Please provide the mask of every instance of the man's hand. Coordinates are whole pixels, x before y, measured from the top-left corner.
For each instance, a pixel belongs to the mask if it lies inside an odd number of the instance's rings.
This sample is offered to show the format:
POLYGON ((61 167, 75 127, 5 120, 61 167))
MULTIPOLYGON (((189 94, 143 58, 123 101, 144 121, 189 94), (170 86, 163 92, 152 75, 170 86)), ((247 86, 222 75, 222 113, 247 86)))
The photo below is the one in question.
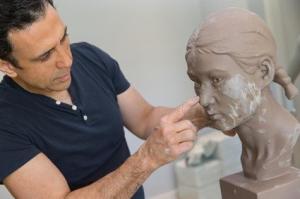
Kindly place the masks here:
POLYGON ((207 115, 204 109, 200 104, 201 103, 197 103, 186 113, 184 118, 189 120, 194 124, 198 131, 199 130, 203 128, 208 126, 209 122, 207 115))
POLYGON ((174 160, 184 153, 190 150, 193 146, 196 139, 197 128, 193 124, 190 120, 185 120, 183 119, 187 112, 198 103, 199 99, 200 98, 196 97, 189 100, 166 115, 162 117, 158 126, 154 130, 154 131, 148 138, 144 144, 140 149, 140 153, 144 156, 144 158, 148 159, 153 168, 157 168, 174 160))
MULTIPOLYGON (((205 127, 208 127, 211 121, 208 118, 206 113, 204 109, 200 104, 201 103, 197 103, 187 112, 185 118, 189 120, 194 124, 197 129, 198 130, 199 130, 205 127)), ((233 129, 228 131, 223 132, 225 135, 230 136, 234 136, 236 135, 236 131, 233 129)))

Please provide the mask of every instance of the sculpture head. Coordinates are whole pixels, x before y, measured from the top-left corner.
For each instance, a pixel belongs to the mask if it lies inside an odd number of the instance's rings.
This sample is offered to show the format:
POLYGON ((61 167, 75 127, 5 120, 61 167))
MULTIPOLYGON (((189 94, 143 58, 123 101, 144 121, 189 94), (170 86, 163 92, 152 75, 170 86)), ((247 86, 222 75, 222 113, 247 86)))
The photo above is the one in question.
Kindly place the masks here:
POLYGON ((290 80, 284 69, 278 65, 276 55, 276 44, 271 32, 262 20, 255 14, 246 10, 235 8, 229 8, 213 14, 204 22, 200 28, 195 31, 189 40, 187 47, 186 59, 188 66, 188 75, 195 84, 195 91, 200 97, 200 104, 204 107, 212 122, 210 126, 223 131, 233 129, 246 121, 256 113, 261 103, 262 97, 269 93, 269 85, 273 80, 284 87, 287 97, 291 98, 296 95, 297 90, 290 80))

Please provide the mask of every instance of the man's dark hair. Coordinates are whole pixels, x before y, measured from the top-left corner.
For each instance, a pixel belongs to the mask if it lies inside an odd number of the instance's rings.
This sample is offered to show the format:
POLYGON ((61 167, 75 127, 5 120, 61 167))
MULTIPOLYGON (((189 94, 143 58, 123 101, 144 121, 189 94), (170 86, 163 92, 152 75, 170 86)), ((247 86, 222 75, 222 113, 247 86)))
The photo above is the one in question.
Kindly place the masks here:
POLYGON ((5 60, 9 62, 14 66, 20 68, 16 59, 12 55, 13 46, 8 37, 9 32, 15 30, 22 30, 31 25, 41 17, 45 15, 46 9, 49 4, 54 8, 53 0, 0 0, 0 59, 5 60))

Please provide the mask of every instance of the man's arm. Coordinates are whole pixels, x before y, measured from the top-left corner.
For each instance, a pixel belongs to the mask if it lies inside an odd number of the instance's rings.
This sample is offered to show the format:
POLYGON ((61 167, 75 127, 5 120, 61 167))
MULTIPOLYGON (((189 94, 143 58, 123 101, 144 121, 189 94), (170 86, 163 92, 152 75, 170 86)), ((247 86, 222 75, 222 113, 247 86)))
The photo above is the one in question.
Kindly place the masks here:
POLYGON ((128 159, 123 165, 113 172, 101 179, 90 185, 71 192, 65 179, 61 173, 49 159, 45 155, 41 153, 27 163, 22 167, 13 173, 4 180, 4 184, 15 198, 22 199, 80 199, 84 198, 91 199, 98 198, 109 199, 113 198, 118 199, 127 199, 131 197, 145 180, 152 172, 154 168, 151 168, 151 164, 147 164, 147 158, 142 158, 141 154, 135 154, 128 159))
POLYGON ((182 154, 192 148, 196 135, 196 129, 190 121, 182 119, 186 114, 198 101, 198 99, 193 99, 178 107, 161 118, 151 134, 145 142, 136 153, 127 159, 119 168, 95 182, 85 187, 72 191, 71 192, 64 177, 51 161, 45 155, 40 154, 8 176, 4 181, 5 186, 9 189, 13 196, 19 199, 79 199, 83 198, 92 199, 96 198, 107 199, 129 199, 152 172, 161 166, 174 160, 182 154))
MULTIPOLYGON (((137 90, 131 87, 118 96, 118 101, 121 111, 124 122, 126 127, 133 133, 137 136, 143 139, 146 139, 157 125, 162 117, 167 114, 174 110, 176 108, 162 107, 155 107, 151 105, 141 96, 137 90)), ((198 102, 185 114, 184 119, 190 120, 196 127, 198 130, 206 125, 208 121, 207 122, 206 116, 203 109, 198 102)))

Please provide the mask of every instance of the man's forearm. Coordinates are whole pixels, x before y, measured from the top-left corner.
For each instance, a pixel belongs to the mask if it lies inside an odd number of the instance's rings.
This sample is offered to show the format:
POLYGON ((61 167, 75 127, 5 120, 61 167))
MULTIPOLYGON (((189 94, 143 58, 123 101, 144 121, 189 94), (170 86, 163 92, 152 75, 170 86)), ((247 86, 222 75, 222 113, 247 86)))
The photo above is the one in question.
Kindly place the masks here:
POLYGON ((88 198, 94 199, 98 198, 105 199, 130 199, 135 193, 138 189, 154 170, 156 169, 154 165, 152 166, 143 153, 142 147, 135 154, 130 157, 116 170, 90 185, 79 189, 69 193, 64 199, 79 199, 83 198, 90 199, 88 198))
MULTIPOLYGON (((159 122, 161 118, 162 117, 167 114, 174 110, 176 108, 160 107, 154 107, 152 111, 148 114, 147 121, 148 121, 147 124, 148 124, 146 130, 146 138, 153 132, 153 128, 155 128, 159 122)), ((201 104, 197 104, 185 115, 184 119, 190 120, 195 126, 198 130, 206 126, 208 122, 206 115, 203 109, 200 105, 201 104)))

